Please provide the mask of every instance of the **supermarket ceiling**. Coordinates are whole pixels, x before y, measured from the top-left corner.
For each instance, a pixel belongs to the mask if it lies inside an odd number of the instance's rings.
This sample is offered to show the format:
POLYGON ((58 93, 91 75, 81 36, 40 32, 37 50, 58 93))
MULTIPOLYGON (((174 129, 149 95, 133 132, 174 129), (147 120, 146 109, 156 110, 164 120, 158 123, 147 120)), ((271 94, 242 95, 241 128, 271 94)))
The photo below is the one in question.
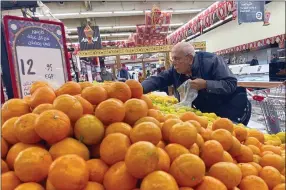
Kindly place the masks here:
MULTIPOLYGON (((68 38, 68 42, 77 42, 77 32, 76 28, 80 26, 85 26, 88 20, 95 25, 99 25, 102 40, 126 40, 130 34, 136 30, 136 24, 145 24, 145 12, 151 10, 154 5, 158 6, 163 11, 172 13, 171 23, 169 29, 169 33, 170 33, 188 21, 204 9, 216 1, 206 1, 202 0, 192 1, 189 0, 183 1, 170 0, 166 1, 136 1, 73 1, 51 2, 43 2, 49 8, 52 15, 63 22, 67 28, 68 38)), ((2 11, 2 15, 14 15, 21 16, 22 14, 20 10, 16 10, 2 11)), ((41 11, 37 9, 37 14, 41 19, 46 18, 41 11)))

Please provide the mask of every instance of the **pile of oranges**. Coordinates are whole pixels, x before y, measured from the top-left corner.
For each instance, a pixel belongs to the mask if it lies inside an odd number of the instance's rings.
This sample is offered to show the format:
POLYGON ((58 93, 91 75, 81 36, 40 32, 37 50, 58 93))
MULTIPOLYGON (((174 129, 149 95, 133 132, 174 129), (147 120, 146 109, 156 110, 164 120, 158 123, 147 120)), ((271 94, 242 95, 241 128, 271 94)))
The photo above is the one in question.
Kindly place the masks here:
POLYGON ((180 116, 170 114, 164 115, 152 105, 152 101, 143 94, 142 86, 136 80, 129 80, 124 83, 120 82, 105 83, 97 86, 87 82, 80 83, 68 82, 55 91, 47 82, 34 82, 30 88, 31 95, 21 99, 10 99, 2 107, 1 169, 2 175, 2 190, 130 190, 254 190, 285 190, 285 143, 280 146, 264 145, 264 134, 258 131, 236 126, 227 118, 219 118, 210 125, 206 119, 191 112, 184 113, 180 116))

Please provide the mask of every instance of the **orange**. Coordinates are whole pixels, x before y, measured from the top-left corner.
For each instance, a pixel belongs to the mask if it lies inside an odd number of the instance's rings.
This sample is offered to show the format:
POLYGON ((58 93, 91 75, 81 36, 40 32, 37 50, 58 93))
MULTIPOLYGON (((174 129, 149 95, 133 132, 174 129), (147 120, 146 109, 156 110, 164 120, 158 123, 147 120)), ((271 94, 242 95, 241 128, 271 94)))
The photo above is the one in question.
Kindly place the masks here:
POLYGON ((280 171, 282 171, 284 167, 283 164, 284 161, 282 157, 278 155, 274 154, 267 154, 263 156, 262 157, 259 163, 262 167, 269 166, 271 166, 275 168, 280 171))
POLYGON ((233 136, 232 135, 233 142, 232 146, 228 151, 233 157, 238 156, 240 154, 241 150, 241 144, 237 138, 233 136))
POLYGON ((52 104, 56 97, 56 95, 53 89, 49 87, 40 87, 32 94, 31 99, 31 104, 30 102, 31 108, 35 108, 41 104, 47 103, 52 104))
POLYGON ((263 133, 258 130, 254 129, 250 129, 249 131, 248 129, 248 137, 253 137, 257 139, 262 143, 264 143, 265 140, 264 135, 263 133))
POLYGON ((111 166, 107 171, 104 177, 104 179, 103 183, 106 190, 125 190, 130 189, 130 190, 136 187, 137 181, 138 180, 128 173, 126 165, 123 161, 121 161, 111 166))
POLYGON ((189 153, 199 156, 200 150, 197 144, 195 142, 191 147, 189 151, 191 152, 189 153))
POLYGON ((95 182, 102 183, 103 181, 104 176, 107 171, 109 167, 101 160, 99 159, 91 159, 86 162, 89 170, 89 180, 95 182))
POLYGON ((208 124, 208 121, 205 119, 199 116, 198 116, 193 112, 187 112, 183 113, 180 117, 180 119, 183 121, 187 121, 192 120, 196 121, 200 123, 201 127, 206 128, 208 124))
POLYGON ((162 135, 164 140, 168 142, 169 140, 169 136, 170 130, 172 127, 174 125, 178 123, 182 123, 183 122, 179 119, 169 119, 167 120, 166 120, 162 126, 162 135))
POLYGON ((175 159, 172 163, 170 169, 169 173, 174 177, 179 185, 182 186, 194 187, 195 186, 201 182, 205 174, 205 170, 206 170, 204 162, 197 156, 192 154, 183 154, 175 159))
POLYGON ((61 95, 56 98, 53 103, 54 108, 63 112, 69 117, 72 122, 74 122, 78 120, 83 114, 83 108, 80 102, 73 96, 66 94, 62 95, 61 95))
POLYGON ((162 136, 160 128, 155 124, 151 122, 144 122, 140 123, 133 128, 132 129, 130 133, 130 138, 133 144, 134 143, 140 141, 147 141, 152 143, 155 145, 157 145, 162 138, 162 136))
POLYGON ((35 128, 35 123, 36 119, 40 116, 38 114, 28 113, 18 118, 14 124, 14 132, 18 140, 24 143, 29 143, 31 144, 39 142, 41 140, 40 136, 36 133, 35 128))
POLYGON ((248 133, 245 127, 238 126, 234 128, 234 134, 237 139, 241 142, 245 141, 248 135, 248 133))
POLYGON ((14 128, 14 123, 17 121, 18 117, 13 117, 9 119, 2 125, 2 136, 7 142, 11 144, 15 144, 16 143, 20 141, 16 138, 16 136, 14 128))
POLYGON ((143 94, 141 97, 142 100, 145 101, 146 105, 147 103, 148 109, 152 109, 153 108, 153 104, 151 99, 146 95, 143 94))
POLYGON ((240 153, 239 155, 235 157, 237 161, 243 163, 252 162, 253 160, 253 154, 252 150, 248 147, 244 145, 241 145, 240 153))
POLYGON ((115 122, 121 122, 124 120, 125 114, 125 109, 124 105, 121 101, 117 99, 112 98, 102 102, 96 107, 95 112, 95 116, 100 120, 106 125, 108 125, 115 122))
POLYGON ((198 121, 192 120, 188 120, 190 121, 186 121, 188 122, 192 124, 192 125, 196 127, 198 133, 201 132, 201 125, 198 121))
POLYGON ((244 145, 253 145, 258 147, 259 149, 261 147, 261 143, 258 141, 259 140, 253 137, 247 137, 247 138, 244 143, 244 145))
POLYGON ((179 189, 178 185, 173 177, 169 174, 163 171, 156 171, 149 174, 144 178, 140 187, 140 190, 179 190, 179 189))
POLYGON ((21 185, 21 182, 17 176, 16 175, 14 171, 10 171, 8 172, 7 172, 1 175, 1 190, 14 190, 20 183, 21 185))
POLYGON ((159 157, 159 161, 158 163, 157 170, 161 170, 167 172, 169 171, 170 165, 170 158, 168 154, 167 155, 166 151, 161 148, 157 148, 159 157))
POLYGON ((140 83, 137 81, 133 79, 130 79, 125 82, 129 87, 131 90, 131 97, 134 98, 141 98, 141 97, 143 94, 143 88, 141 84, 142 83, 140 83))
POLYGON ((183 113, 180 117, 181 120, 183 121, 196 120, 198 116, 193 112, 187 112, 183 113))
POLYGON ((278 185, 273 188, 272 190, 285 190, 286 186, 285 187, 285 183, 282 183, 278 185))
POLYGON ((81 89, 82 90, 86 88, 87 87, 93 86, 93 84, 88 81, 83 81, 85 82, 79 82, 78 84, 80 85, 81 89))
POLYGON ((259 172, 260 172, 262 168, 258 163, 254 162, 250 162, 248 163, 255 167, 259 174, 259 172))
POLYGON ((231 134, 233 131, 233 127, 234 129, 232 121, 226 118, 221 118, 219 119, 218 119, 213 122, 212 129, 215 130, 219 129, 223 129, 228 130, 231 134))
POLYGON ((55 188, 51 183, 49 179, 47 179, 46 182, 46 190, 57 190, 55 188))
POLYGON ((30 88, 30 94, 32 95, 38 88, 43 87, 52 87, 50 86, 49 86, 48 82, 44 81, 35 81, 37 82, 33 82, 30 88))
MULTIPOLYGON (((31 147, 37 146, 39 145, 31 144, 25 144, 21 142, 20 142, 18 143, 17 143, 10 148, 7 155, 6 160, 7 163, 10 169, 14 169, 14 162, 19 153, 24 150, 31 147)), ((3 146, 3 143, 2 144, 3 146)), ((2 149, 3 151, 3 148, 2 149)))
POLYGON ((180 187, 179 190, 193 190, 193 188, 187 187, 180 187))
POLYGON ((209 128, 204 129, 206 128, 201 128, 201 130, 200 134, 203 138, 204 141, 212 140, 211 139, 212 130, 208 129, 209 128))
POLYGON ((105 132, 105 136, 106 136, 113 133, 121 133, 129 137, 130 133, 130 132, 132 128, 129 124, 122 122, 116 122, 111 124, 106 128, 105 132))
POLYGON ((218 162, 222 161, 223 159, 223 153, 224 151, 222 145, 218 142, 214 140, 210 140, 205 142, 203 147, 202 150, 201 157, 202 159, 205 163, 207 167, 209 167, 218 162))
POLYGON ((143 117, 136 121, 135 125, 134 123, 135 126, 143 122, 151 122, 155 124, 159 127, 161 128, 161 126, 160 122, 156 119, 152 117, 146 116, 148 117, 143 117))
POLYGON ((89 181, 87 185, 83 190, 104 190, 103 184, 102 186, 100 183, 95 182, 91 182, 89 181))
POLYGON ((211 167, 209 170, 208 175, 209 175, 219 180, 229 189, 231 189, 237 186, 240 182, 242 178, 242 173, 240 169, 237 165, 233 163, 224 162, 220 162, 211 166, 211 167))
POLYGON ((172 163, 177 157, 179 157, 181 155, 186 154, 190 154, 189 150, 183 146, 179 144, 171 143, 173 144, 168 144, 165 148, 165 150, 169 156, 171 160, 172 163))
POLYGON ((218 129, 214 131, 213 131, 211 135, 211 139, 214 140, 218 141, 222 146, 223 146, 224 150, 228 151, 232 146, 233 144, 233 138, 230 132, 224 129, 218 129))
POLYGON ((251 145, 246 145, 252 150, 253 154, 261 156, 259 155, 261 155, 261 151, 260 150, 257 146, 251 145))
POLYGON ((52 144, 57 142, 65 138, 69 135, 71 129, 71 125, 69 117, 64 113, 62 111, 54 110, 48 110, 46 111, 45 111, 39 115, 35 122, 35 130, 38 135, 49 143, 52 144))
POLYGON ((279 171, 275 168, 270 166, 266 166, 264 167, 263 167, 259 173, 259 177, 260 177, 265 181, 269 188, 269 189, 273 189, 276 186, 281 183, 281 175, 279 171))
POLYGON ((59 157, 62 156, 70 154, 75 154, 81 157, 85 160, 88 160, 89 158, 89 151, 87 147, 82 143, 72 138, 66 138, 52 145, 50 149, 49 148, 49 152, 54 160, 59 157))
POLYGON ((35 108, 34 108, 32 113, 39 114, 40 114, 45 111, 47 110, 51 110, 54 109, 53 105, 48 103, 44 103, 46 104, 41 104, 39 105, 35 108))
POLYGON ((276 154, 279 155, 281 155, 281 149, 279 147, 271 145, 264 145, 261 147, 261 151, 263 152, 267 151, 271 151, 276 154))
POLYGON ((138 99, 130 99, 125 102, 124 105, 126 112, 124 121, 129 124, 132 125, 138 120, 143 117, 146 117, 148 112, 148 108, 146 103, 142 100, 138 99))
POLYGON ((221 161, 225 162, 228 162, 233 163, 234 161, 231 155, 226 151, 224 151, 223 156, 223 160, 221 161))
POLYGON ((68 81, 70 82, 67 82, 60 87, 60 88, 55 91, 56 95, 59 96, 64 94, 75 95, 80 94, 81 92, 81 86, 77 83, 72 81, 68 81))
POLYGON ((258 176, 258 171, 252 164, 246 163, 239 163, 238 165, 241 170, 242 174, 242 177, 247 177, 245 176, 253 175, 258 176))
POLYGON ((137 178, 142 178, 154 171, 155 171, 158 166, 159 159, 159 155, 157 149, 157 147, 152 144, 152 143, 144 141, 140 141, 131 145, 128 150, 125 157, 125 162, 127 169, 128 172, 133 176, 137 178))
POLYGON ((128 100, 132 97, 132 93, 130 88, 126 83, 120 82, 115 82, 111 84, 109 89, 108 92, 108 96, 111 98, 115 98, 121 100, 122 102, 126 102, 128 100))
POLYGON ((274 152, 270 151, 264 151, 264 153, 263 151, 261 155, 263 156, 267 154, 276 154, 274 152))
POLYGON ((97 86, 86 87, 86 88, 82 90, 81 94, 82 98, 86 99, 89 102, 93 105, 97 105, 101 102, 102 102, 108 98, 107 92, 102 86, 96 85, 97 86))
POLYGON ((28 182, 30 183, 25 183, 21 184, 14 189, 16 190, 45 190, 40 184, 32 182, 28 182))
POLYGON ((267 184, 259 177, 254 175, 249 175, 251 176, 247 176, 242 179, 240 184, 239 186, 240 190, 255 190, 253 189, 262 190, 268 190, 267 184))
POLYGON ((160 122, 164 122, 165 120, 164 116, 161 111, 153 109, 149 109, 148 111, 148 115, 149 117, 153 117, 154 118, 160 122))
POLYGON ((165 117, 166 120, 171 119, 179 119, 179 117, 177 115, 173 114, 166 114, 165 117))
POLYGON ((29 106, 31 103, 31 95, 26 95, 28 96, 23 97, 23 99, 29 106))
POLYGON ((39 182, 46 178, 47 177, 49 168, 52 163, 52 158, 48 151, 42 148, 38 147, 30 147, 20 152, 15 160, 14 165, 15 174, 18 176, 21 181, 26 182, 39 182))
POLYGON ((126 153, 131 144, 129 139, 126 135, 119 133, 114 133, 109 135, 104 138, 100 145, 100 155, 102 160, 109 165, 112 165, 120 161, 123 161, 126 153))
POLYGON ((169 133, 169 139, 171 143, 175 143, 180 144, 186 147, 187 148, 189 148, 196 142, 197 138, 197 129, 191 123, 187 122, 182 122, 184 123, 178 123, 172 126, 169 133))
POLYGON ((104 127, 102 123, 98 118, 94 116, 89 114, 86 114, 77 120, 74 126, 74 134, 76 138, 85 144, 90 145, 99 143, 103 138, 104 136, 104 127))
POLYGON ((159 148, 165 149, 166 143, 164 141, 160 141, 156 146, 159 148))
POLYGON ((73 154, 74 155, 65 155, 60 157, 55 160, 54 161, 50 167, 49 173, 48 177, 50 182, 55 188, 55 189, 68 190, 77 190, 82 189, 87 185, 89 177, 89 173, 88 168, 86 163, 82 158, 78 156, 73 154))
POLYGON ((9 171, 9 168, 7 164, 4 160, 1 159, 1 172, 2 174, 9 171))
POLYGON ((80 102, 83 108, 83 114, 92 114, 94 113, 94 109, 92 104, 85 99, 80 96, 82 95, 75 95, 74 97, 80 102))
POLYGON ((220 181, 217 179, 209 176, 205 176, 202 181, 196 188, 196 190, 227 190, 226 186, 220 181))
POLYGON ((204 144, 204 140, 202 136, 198 133, 197 136, 196 144, 200 147, 198 148, 202 148, 202 147, 204 144))
POLYGON ((21 116, 30 112, 30 108, 29 104, 24 101, 25 100, 19 99, 11 99, 7 101, 2 105, 1 112, 2 120, 2 124, 3 123, 7 120, 13 117, 17 117, 21 116))
POLYGON ((261 158, 261 157, 257 155, 253 155, 253 162, 258 163, 260 162, 261 158))

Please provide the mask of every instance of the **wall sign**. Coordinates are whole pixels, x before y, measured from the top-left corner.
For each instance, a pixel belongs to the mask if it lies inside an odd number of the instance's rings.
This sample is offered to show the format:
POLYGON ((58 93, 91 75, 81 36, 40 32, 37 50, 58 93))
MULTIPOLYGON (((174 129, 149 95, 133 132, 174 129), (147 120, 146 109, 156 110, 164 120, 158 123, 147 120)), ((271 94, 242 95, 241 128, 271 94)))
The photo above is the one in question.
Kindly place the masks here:
POLYGON ((49 21, 36 21, 32 19, 10 16, 4 16, 4 23, 5 37, 7 46, 11 78, 13 87, 14 97, 22 97, 30 95, 29 90, 32 83, 36 81, 47 81, 55 88, 59 87, 67 81, 71 79, 69 62, 67 54, 67 51, 64 27, 62 23, 49 21))
POLYGON ((264 20, 264 14, 265 10, 264 9, 265 1, 237 1, 238 15, 238 23, 242 23, 257 22, 263 22, 264 20))

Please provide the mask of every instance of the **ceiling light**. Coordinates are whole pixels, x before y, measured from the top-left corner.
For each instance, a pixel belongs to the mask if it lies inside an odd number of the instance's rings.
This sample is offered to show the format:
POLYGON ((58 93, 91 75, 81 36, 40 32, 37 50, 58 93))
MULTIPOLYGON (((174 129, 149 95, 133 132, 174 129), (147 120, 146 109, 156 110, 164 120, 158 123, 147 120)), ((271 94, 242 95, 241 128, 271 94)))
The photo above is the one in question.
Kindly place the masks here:
POLYGON ((203 10, 204 9, 187 9, 185 10, 174 10, 175 13, 190 13, 199 12, 203 10))
POLYGON ((162 10, 162 12, 170 12, 171 13, 175 11, 173 10, 162 10))
POLYGON ((151 10, 145 10, 145 13, 147 13, 151 12, 151 10))
POLYGON ((131 28, 136 28, 136 26, 134 25, 132 26, 113 26, 114 29, 118 29, 131 28))
POLYGON ((77 39, 79 37, 76 35, 72 35, 74 36, 67 36, 67 38, 72 39, 77 39))
POLYGON ((60 13, 56 14, 52 14, 55 16, 68 16, 79 15, 79 13, 60 13))
POLYGON ((102 37, 112 36, 110 34, 100 34, 101 38, 102 37))
POLYGON ((110 29, 114 28, 111 26, 106 26, 100 27, 99 25, 99 30, 110 29))
POLYGON ((132 33, 113 33, 110 35, 115 36, 128 36, 132 33))
POLYGON ((180 26, 184 24, 185 23, 171 23, 173 24, 169 24, 169 26, 180 26))
POLYGON ((68 27, 67 31, 77 31, 77 28, 73 28, 69 29, 68 27))
POLYGON ((105 14, 112 14, 112 12, 110 11, 106 12, 82 12, 79 14, 86 15, 92 15, 105 14))
POLYGON ((143 11, 138 11, 133 10, 129 11, 114 11, 115 14, 124 14, 128 13, 126 14, 131 13, 131 14, 134 13, 132 14, 137 13, 143 13, 143 11))

